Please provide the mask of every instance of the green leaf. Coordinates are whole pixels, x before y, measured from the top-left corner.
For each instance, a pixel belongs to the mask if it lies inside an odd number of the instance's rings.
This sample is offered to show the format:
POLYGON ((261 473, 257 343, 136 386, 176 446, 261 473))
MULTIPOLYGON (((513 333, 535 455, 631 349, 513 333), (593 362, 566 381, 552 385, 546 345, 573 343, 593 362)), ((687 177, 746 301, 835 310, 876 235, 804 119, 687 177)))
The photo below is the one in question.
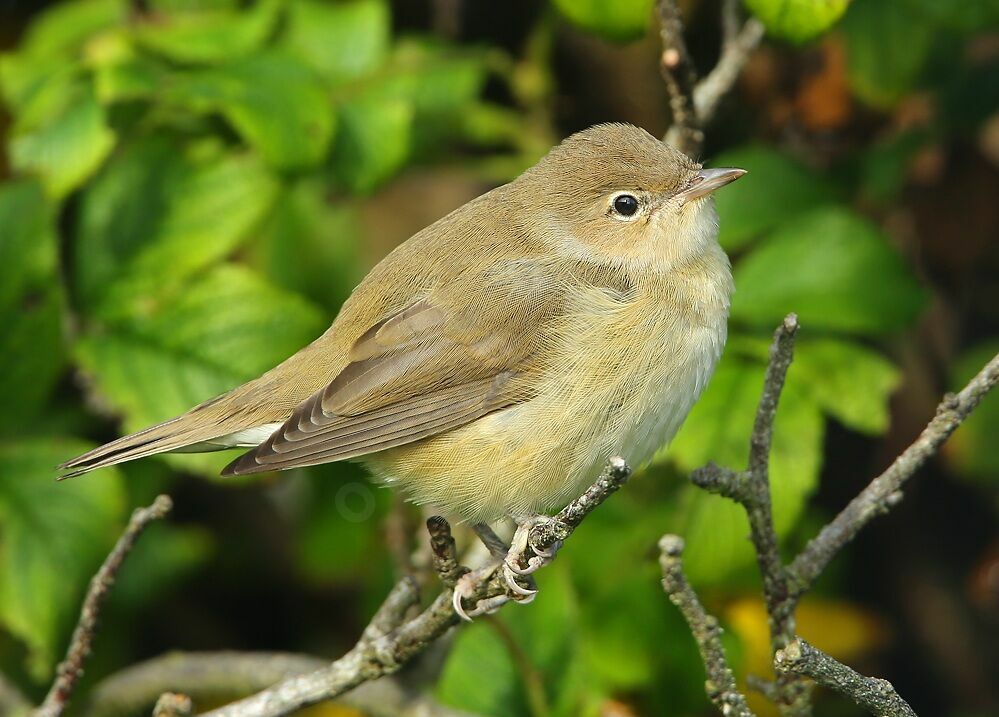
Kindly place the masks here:
POLYGON ((188 110, 203 113, 220 112, 249 145, 258 150, 268 163, 280 169, 298 169, 317 165, 325 158, 333 133, 333 114, 331 105, 322 86, 309 69, 293 58, 278 54, 269 53, 248 57, 223 66, 176 78, 169 95, 171 101, 188 110))
POLYGON ((773 149, 758 145, 751 145, 721 154, 711 162, 712 166, 741 168, 749 171, 746 177, 714 195, 720 223, 719 241, 727 250, 734 250, 801 213, 835 201, 835 194, 830 184, 813 172, 784 154, 773 149))
POLYGON ((311 177, 284 188, 274 204, 274 209, 261 230, 259 237, 249 248, 250 260, 255 267, 278 285, 301 293, 331 310, 337 310, 352 289, 365 275, 357 252, 362 242, 362 234, 355 201, 349 200, 335 205, 328 197, 328 185, 311 177))
POLYGON ((354 0, 332 4, 315 0, 295 0, 290 7, 285 42, 291 51, 308 63, 330 83, 337 84, 369 74, 381 65, 388 57, 391 27, 389 8, 384 0, 354 0))
POLYGON ((899 255, 889 246, 887 238, 871 223, 846 209, 830 208, 817 210, 788 223, 737 265, 735 271, 736 290, 731 315, 736 320, 750 325, 768 329, 777 323, 790 311, 798 312, 803 326, 874 335, 901 329, 913 324, 924 304, 924 292, 899 255))
POLYGON ((999 0, 977 0, 973 2, 947 2, 939 0, 903 0, 905 4, 915 13, 922 14, 936 24, 961 33, 970 33, 992 29, 999 26, 999 0))
POLYGON ((125 20, 127 9, 125 0, 72 0, 57 3, 36 17, 30 25, 20 46, 19 51, 36 58, 50 57, 77 50, 86 41, 101 30, 117 25, 125 20))
POLYGON ((795 371, 804 391, 827 413, 848 427, 864 433, 875 435, 883 433, 889 425, 889 398, 900 382, 901 376, 899 370, 881 355, 861 345, 836 339, 803 339, 797 343, 795 351, 795 371))
POLYGON ((611 40, 624 42, 640 38, 646 33, 652 18, 653 0, 554 0, 554 4, 563 16, 582 29, 611 40))
POLYGON ((38 184, 32 181, 16 181, 0 185, 0 226, 3 230, 0 234, 0 266, 4 266, 5 278, 0 284, 0 310, 7 308, 9 304, 20 298, 23 293, 55 280, 56 260, 56 240, 53 212, 38 184))
MULTIPOLYGON (((752 426, 763 385, 765 364, 727 352, 704 394, 699 400, 666 453, 686 474, 712 461, 736 470, 746 468, 752 426)), ((801 515, 807 498, 817 485, 821 464, 824 423, 818 405, 803 391, 804 383, 793 363, 776 416, 770 463, 770 475, 775 526, 779 534, 785 534, 801 515)), ((675 512, 676 528, 686 539, 685 567, 692 582, 720 583, 735 570, 751 564, 754 558, 744 510, 737 503, 689 485, 675 512)))
POLYGON ((340 115, 340 130, 333 154, 333 165, 335 176, 353 192, 366 193, 374 189, 393 175, 405 165, 409 156, 414 109, 409 101, 394 99, 361 98, 341 106, 340 115))
MULTIPOLYGON (((999 485, 999 442, 995 439, 999 432, 999 394, 992 391, 956 431, 943 448, 943 455, 961 471, 973 477, 999 485)), ((999 341, 991 340, 970 349, 962 354, 955 363, 952 375, 951 388, 958 391, 991 360, 999 353, 999 341)))
MULTIPOLYGON (((124 415, 124 430, 132 432, 182 413, 198 403, 226 391, 263 373, 316 338, 327 325, 326 318, 311 304, 297 296, 275 288, 245 268, 225 264, 205 274, 167 303, 153 302, 148 311, 131 316, 120 316, 87 334, 75 348, 80 366, 92 377, 94 387, 104 400, 124 415)), ((185 466, 214 472, 222 458, 208 456, 186 456, 178 461, 185 466)))
POLYGON ((64 366, 65 358, 62 343, 61 302, 62 294, 56 275, 56 240, 53 213, 38 184, 26 180, 0 185, 0 237, 0 266, 5 267, 5 280, 0 283, 0 318, 5 329, 0 334, 0 395, 4 396, 5 411, 0 414, 0 431, 7 433, 24 431, 43 407, 64 366))
POLYGON ((491 717, 502 717, 513 714, 529 714, 530 710, 524 700, 521 685, 513 659, 506 644, 493 626, 484 620, 479 620, 457 634, 435 689, 437 698, 443 703, 479 715, 491 717))
POLYGON ((74 94, 75 99, 67 104, 62 111, 37 128, 15 133, 9 144, 11 164, 18 171, 38 175, 49 194, 60 199, 81 185, 97 170, 110 153, 115 143, 115 133, 108 127, 103 107, 97 102, 92 90, 81 86, 74 94))
POLYGON ((842 24, 847 54, 847 76, 852 90, 861 100, 877 107, 890 107, 913 89, 920 77, 930 53, 937 29, 922 13, 914 12, 903 0, 854 0, 842 24))
POLYGON ((135 26, 134 31, 137 41, 143 46, 172 60, 185 63, 219 63, 250 54, 264 44, 274 28, 281 13, 285 0, 257 0, 249 10, 225 9, 197 4, 198 9, 155 17, 135 26))
POLYGON ((277 196, 278 184, 257 159, 243 154, 221 158, 186 158, 177 146, 162 137, 135 144, 115 160, 84 195, 75 250, 77 278, 81 301, 93 312, 107 317, 146 310, 151 302, 163 300, 179 289, 191 276, 227 256, 245 241, 266 215, 277 196))
POLYGON ((845 12, 851 0, 746 0, 746 7, 764 23, 769 34, 796 43, 803 43, 814 38, 829 29, 845 12))
POLYGON ((34 439, 14 442, 0 442, 0 462, 5 467, 0 476, 0 528, 4 537, 0 547, 0 618, 7 629, 29 646, 29 669, 36 678, 43 679, 50 675, 59 648, 79 609, 79 603, 84 587, 116 538, 124 508, 124 497, 119 474, 113 469, 83 481, 56 483, 54 465, 91 447, 73 439, 34 439))

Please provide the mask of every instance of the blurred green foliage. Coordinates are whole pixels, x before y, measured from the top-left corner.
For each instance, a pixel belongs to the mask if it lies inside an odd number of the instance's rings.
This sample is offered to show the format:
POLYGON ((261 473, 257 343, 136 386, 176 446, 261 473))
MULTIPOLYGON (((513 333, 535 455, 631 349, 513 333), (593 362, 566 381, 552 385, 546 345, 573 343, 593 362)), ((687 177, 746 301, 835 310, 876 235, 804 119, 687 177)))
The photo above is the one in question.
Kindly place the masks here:
MULTIPOLYGON (((63 0, 35 18, 16 49, 0 57, 0 95, 11 116, 5 148, 12 176, 0 186, 0 321, 0 391, 6 408, 0 415, 0 623, 26 647, 31 676, 45 682, 66 639, 84 584, 124 522, 128 506, 177 477, 154 466, 163 459, 175 471, 212 478, 231 455, 166 456, 124 470, 151 482, 126 481, 112 469, 65 485, 52 483, 54 464, 85 449, 81 436, 103 438, 93 416, 120 418, 120 432, 163 420, 266 370, 320 334, 365 269, 357 204, 410 166, 459 161, 486 181, 510 178, 533 161, 556 130, 483 94, 490 81, 517 100, 544 97, 546 69, 519 65, 498 49, 393 33, 390 7, 384 0, 146 0, 140 13, 123 0, 63 0)), ((888 428, 888 401, 901 375, 880 347, 915 325, 926 304, 926 290, 877 224, 857 210, 862 200, 884 206, 899 193, 902 161, 920 148, 926 137, 911 133, 893 144, 862 146, 836 171, 817 171, 778 148, 754 141, 725 150, 711 164, 745 167, 750 176, 719 194, 720 240, 733 257, 737 284, 730 343, 713 381, 669 450, 662 451, 646 475, 675 480, 637 480, 587 522, 542 582, 543 591, 530 609, 511 609, 459 633, 436 691, 443 701, 483 714, 590 714, 610 695, 627 693, 682 713, 702 705, 701 668, 679 617, 665 606, 647 551, 666 528, 686 535, 688 573, 697 584, 741 588, 753 579, 742 510, 674 478, 712 460, 736 467, 744 465, 772 327, 790 310, 799 312, 804 329, 778 417, 771 472, 777 527, 792 536, 821 473, 827 420, 871 436, 888 428)), ((994 0, 969 5, 923 0, 748 1, 774 38, 804 43, 832 27, 848 48, 848 81, 856 98, 882 111, 918 88, 964 108, 968 87, 926 70, 932 48, 955 47, 999 18, 994 0)), ((377 519, 347 523, 335 505, 338 487, 357 470, 335 465, 301 483, 293 552, 299 577, 316 582, 361 579, 375 598, 390 571, 377 519)), ((142 546, 143 581, 123 575, 123 603, 142 604, 156 586, 180 580, 211 555, 209 535, 163 525, 142 546)), ((648 33, 652 0, 554 2, 554 9, 579 27, 615 41, 648 33)), ((970 473, 995 475, 995 400, 961 432, 955 453, 970 473)), ((945 111, 936 132, 946 133, 983 119, 945 111)), ((982 362, 978 351, 959 366, 957 380, 982 362)), ((372 506, 376 518, 388 509, 381 491, 372 506)), ((995 82, 976 86, 973 93, 995 93, 995 82)))

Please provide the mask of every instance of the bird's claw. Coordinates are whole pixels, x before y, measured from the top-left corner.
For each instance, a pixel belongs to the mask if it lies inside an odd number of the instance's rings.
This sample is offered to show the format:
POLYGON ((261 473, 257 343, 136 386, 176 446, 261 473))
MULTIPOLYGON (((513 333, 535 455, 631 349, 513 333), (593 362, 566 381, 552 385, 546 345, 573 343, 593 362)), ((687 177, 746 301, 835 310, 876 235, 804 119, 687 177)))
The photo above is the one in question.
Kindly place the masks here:
POLYGON ((537 547, 531 544, 530 539, 531 531, 538 525, 554 520, 552 517, 538 515, 523 521, 519 523, 512 540, 511 546, 504 561, 505 568, 519 576, 528 576, 553 561, 563 542, 558 540, 550 546, 543 548, 537 547))
POLYGON ((498 568, 504 567, 500 564, 493 564, 465 574, 458 579, 452 595, 452 605, 455 612, 462 620, 469 621, 480 615, 491 614, 510 601, 526 605, 533 600, 537 592, 533 579, 529 579, 529 587, 522 586, 504 570, 504 580, 509 592, 485 598, 479 599, 471 609, 465 610, 463 602, 473 598, 481 582, 488 581, 498 568))

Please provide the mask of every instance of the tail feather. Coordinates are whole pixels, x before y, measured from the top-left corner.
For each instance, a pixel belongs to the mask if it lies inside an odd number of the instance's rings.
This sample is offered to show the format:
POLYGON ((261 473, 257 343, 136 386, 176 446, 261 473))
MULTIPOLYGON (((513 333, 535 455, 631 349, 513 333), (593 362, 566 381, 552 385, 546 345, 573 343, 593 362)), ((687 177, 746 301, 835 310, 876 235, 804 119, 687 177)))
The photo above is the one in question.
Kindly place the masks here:
POLYGON ((178 417, 135 433, 120 438, 91 450, 58 466, 67 472, 59 476, 57 480, 62 480, 80 475, 99 468, 115 465, 124 462, 165 452, 173 451, 216 436, 205 437, 203 431, 192 430, 178 417))

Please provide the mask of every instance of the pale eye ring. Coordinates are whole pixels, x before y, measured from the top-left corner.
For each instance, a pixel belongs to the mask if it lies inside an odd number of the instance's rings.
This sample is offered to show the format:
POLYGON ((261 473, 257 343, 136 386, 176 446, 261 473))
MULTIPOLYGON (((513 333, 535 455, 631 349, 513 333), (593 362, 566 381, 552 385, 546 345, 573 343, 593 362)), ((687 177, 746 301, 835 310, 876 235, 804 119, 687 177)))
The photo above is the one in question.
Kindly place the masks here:
POLYGON ((633 219, 637 214, 640 207, 640 203, 637 197, 629 193, 622 193, 613 197, 611 201, 611 208, 613 213, 619 217, 625 219, 633 219))

